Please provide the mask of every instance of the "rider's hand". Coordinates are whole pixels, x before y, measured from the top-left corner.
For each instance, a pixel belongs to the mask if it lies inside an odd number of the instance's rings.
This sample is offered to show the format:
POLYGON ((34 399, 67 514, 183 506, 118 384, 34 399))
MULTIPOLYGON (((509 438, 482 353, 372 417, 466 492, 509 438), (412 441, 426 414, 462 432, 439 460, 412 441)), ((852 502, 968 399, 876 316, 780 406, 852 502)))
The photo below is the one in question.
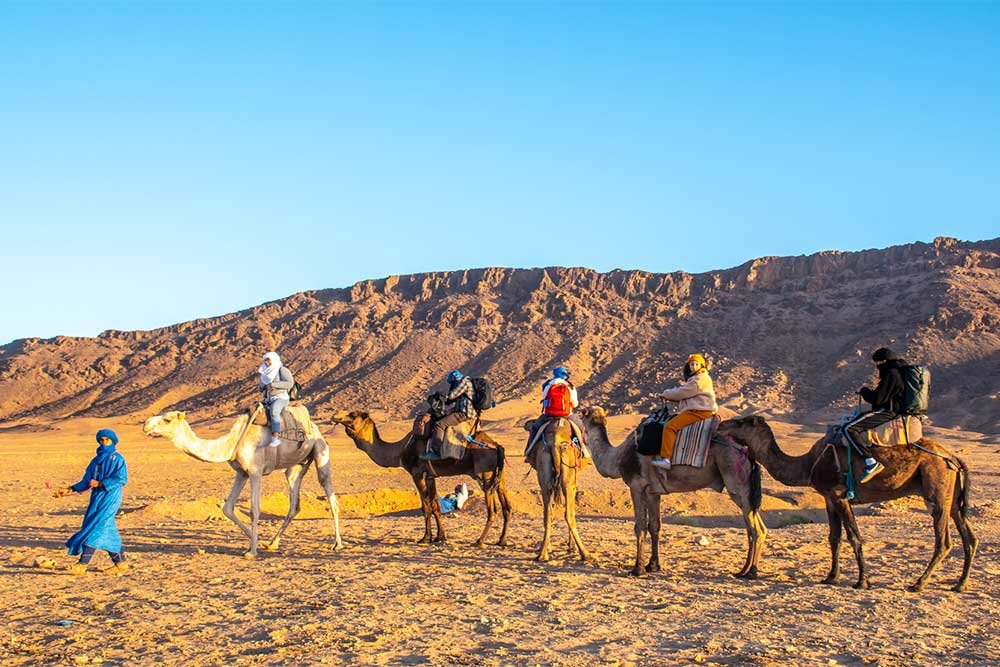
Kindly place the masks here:
POLYGON ((58 489, 52 494, 54 498, 60 498, 66 495, 71 492, 71 489, 67 487, 58 489))
POLYGON ((97 480, 92 479, 89 483, 90 488, 95 489, 93 488, 98 488, 102 486, 101 482, 97 480))

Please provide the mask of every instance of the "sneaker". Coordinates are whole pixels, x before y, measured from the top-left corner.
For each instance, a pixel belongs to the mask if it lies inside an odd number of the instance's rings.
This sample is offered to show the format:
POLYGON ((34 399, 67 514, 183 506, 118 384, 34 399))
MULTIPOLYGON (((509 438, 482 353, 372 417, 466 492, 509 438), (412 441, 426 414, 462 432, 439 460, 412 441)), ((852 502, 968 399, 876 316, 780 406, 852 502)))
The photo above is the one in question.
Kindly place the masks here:
POLYGON ((864 473, 859 481, 859 483, 863 484, 867 482, 884 470, 884 466, 880 463, 876 462, 875 463, 866 467, 864 473))
POLYGON ((268 443, 268 447, 279 447, 282 441, 280 437, 274 436, 270 442, 268 443))
POLYGON ((657 456, 652 459, 651 464, 654 466, 669 470, 672 466, 670 459, 662 457, 657 456))
POLYGON ((101 570, 104 573, 113 576, 123 576, 128 574, 130 570, 129 565, 125 562, 119 562, 121 563, 114 564, 101 570))
POLYGON ((76 563, 67 567, 67 571, 72 575, 78 576, 86 574, 88 569, 88 565, 81 563, 76 563))

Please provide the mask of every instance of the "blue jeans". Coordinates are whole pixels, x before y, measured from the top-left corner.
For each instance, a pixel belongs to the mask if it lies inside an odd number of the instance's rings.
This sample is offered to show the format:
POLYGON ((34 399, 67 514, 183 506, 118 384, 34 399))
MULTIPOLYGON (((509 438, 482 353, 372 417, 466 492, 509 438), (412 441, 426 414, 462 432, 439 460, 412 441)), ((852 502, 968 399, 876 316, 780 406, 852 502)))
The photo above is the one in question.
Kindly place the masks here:
POLYGON ((289 398, 271 398, 268 406, 268 410, 272 434, 281 432, 281 421, 280 416, 289 403, 289 398))

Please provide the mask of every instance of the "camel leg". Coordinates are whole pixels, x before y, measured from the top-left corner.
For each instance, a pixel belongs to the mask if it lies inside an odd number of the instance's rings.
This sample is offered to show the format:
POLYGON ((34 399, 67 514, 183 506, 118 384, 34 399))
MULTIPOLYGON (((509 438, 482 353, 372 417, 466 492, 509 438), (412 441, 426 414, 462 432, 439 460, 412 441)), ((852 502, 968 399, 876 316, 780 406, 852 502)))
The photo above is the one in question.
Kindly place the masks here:
POLYGON ((335 535, 335 541, 334 550, 338 550, 344 547, 341 536, 339 520, 339 504, 336 497, 332 481, 328 447, 324 446, 319 452, 316 458, 316 464, 317 476, 320 484, 323 489, 329 503, 334 523, 335 535))
POLYGON ((495 489, 487 492, 483 488, 485 497, 487 514, 486 523, 480 536, 474 544, 475 548, 483 548, 485 543, 486 538, 490 530, 495 517, 498 502, 496 498, 495 489))
MULTIPOLYGON (((927 503, 930 509, 933 522, 935 537, 935 543, 932 557, 924 572, 915 583, 907 588, 912 592, 918 592, 922 590, 933 573, 950 551, 952 547, 949 532, 949 516, 945 508, 952 506, 952 499, 949 494, 935 494, 939 497, 927 497, 927 503), (948 495, 946 504, 940 501, 945 500, 944 495, 948 495)), ((926 480, 925 485, 930 484, 926 480)))
POLYGON ((563 472, 563 490, 565 498, 565 519, 580 559, 585 562, 590 558, 586 550, 581 539, 576 522, 576 469, 571 469, 563 472))
POLYGON ((870 589, 871 585, 868 577, 863 554, 863 543, 853 510, 847 500, 838 498, 834 501, 847 535, 848 540, 854 552, 858 567, 858 581, 852 586, 857 589, 870 589))
POLYGON ((419 474, 413 474, 413 480, 418 492, 421 502, 421 507, 425 525, 425 531, 422 537, 417 542, 422 544, 430 543, 432 538, 432 510, 428 499, 427 484, 425 478, 419 474))
POLYGON ((953 589, 955 592, 961 592, 965 590, 968 581, 973 560, 978 547, 978 540, 975 536, 968 521, 962 514, 956 501, 952 507, 951 514, 962 540, 964 553, 964 560, 962 573, 960 579, 953 589))
POLYGON ((646 571, 642 565, 643 555, 643 545, 648 519, 647 499, 645 494, 633 488, 630 488, 634 512, 634 530, 636 538, 636 545, 635 560, 633 568, 629 572, 630 576, 642 577, 646 576, 646 571))
POLYGON ((436 488, 436 478, 430 477, 427 481, 428 502, 430 507, 431 513, 436 525, 437 533, 431 542, 443 543, 447 542, 447 539, 440 509, 436 488))
POLYGON ((727 449, 720 459, 717 459, 717 470, 722 479, 728 494, 733 501, 741 510, 748 539, 746 557, 743 566, 734 576, 738 578, 756 579, 758 575, 757 565, 762 552, 767 530, 751 496, 750 483, 737 470, 739 454, 727 449))
POLYGON ((831 567, 827 577, 821 582, 825 584, 835 584, 839 578, 840 570, 839 554, 843 531, 842 521, 835 505, 836 501, 828 497, 825 497, 828 516, 828 521, 829 533, 828 537, 831 555, 831 567))
POLYGON ((500 546, 507 546, 507 534, 509 521, 511 514, 511 507, 505 486, 505 482, 502 476, 496 487, 496 495, 501 507, 502 517, 502 525, 501 534, 497 544, 500 546))
POLYGON ((251 505, 250 544, 249 551, 244 555, 250 558, 257 557, 259 530, 259 524, 261 497, 262 479, 260 473, 251 473, 250 478, 251 505))
POLYGON ((307 468, 310 462, 306 462, 303 466, 302 464, 291 466, 285 470, 285 476, 288 487, 289 501, 289 508, 285 518, 276 534, 272 540, 264 545, 264 548, 269 551, 277 551, 280 546, 280 540, 282 535, 299 511, 300 490, 302 479, 307 468))
POLYGON ((251 536, 250 528, 240 519, 235 510, 236 504, 243 489, 249 480, 249 476, 241 470, 237 470, 231 491, 222 509, 224 515, 232 521, 244 534, 249 539, 251 536))
POLYGON ((646 572, 657 572, 661 571, 659 543, 661 528, 661 523, 660 506, 661 496, 657 495, 651 495, 647 497, 646 506, 646 512, 647 530, 650 536, 651 552, 651 556, 645 567, 646 572))

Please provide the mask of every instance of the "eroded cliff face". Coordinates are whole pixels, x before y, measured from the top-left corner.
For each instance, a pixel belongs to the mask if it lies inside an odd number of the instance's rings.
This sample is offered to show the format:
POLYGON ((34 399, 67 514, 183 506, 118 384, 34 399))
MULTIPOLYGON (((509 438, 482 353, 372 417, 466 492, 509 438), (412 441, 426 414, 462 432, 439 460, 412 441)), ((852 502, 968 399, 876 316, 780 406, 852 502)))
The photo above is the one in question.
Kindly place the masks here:
POLYGON ((0 418, 49 418, 76 415, 113 415, 181 408, 209 415, 231 413, 254 398, 255 371, 261 352, 277 348, 307 390, 309 407, 322 418, 345 406, 406 415, 453 367, 492 378, 500 400, 534 396, 552 365, 570 365, 585 401, 605 404, 615 410, 646 411, 656 390, 677 380, 678 368, 689 351, 704 351, 713 361, 720 401, 735 410, 796 411, 806 417, 849 406, 852 392, 870 376, 869 350, 887 344, 934 369, 933 418, 942 423, 996 433, 1000 426, 1000 239, 972 243, 940 238, 931 244, 920 243, 853 253, 827 252, 799 257, 757 259, 731 269, 698 274, 619 271, 600 273, 584 268, 486 269, 398 276, 360 282, 349 288, 306 292, 240 312, 149 331, 108 331, 95 338, 23 339, 0 348, 0 418))

